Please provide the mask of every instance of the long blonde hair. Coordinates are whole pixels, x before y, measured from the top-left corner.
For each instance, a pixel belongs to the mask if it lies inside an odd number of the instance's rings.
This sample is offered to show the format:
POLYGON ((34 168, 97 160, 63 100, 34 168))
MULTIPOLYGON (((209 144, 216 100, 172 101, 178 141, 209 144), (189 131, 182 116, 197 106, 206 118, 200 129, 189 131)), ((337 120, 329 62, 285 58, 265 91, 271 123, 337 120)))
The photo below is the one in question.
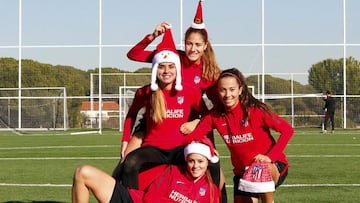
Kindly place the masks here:
POLYGON ((163 119, 166 118, 166 103, 163 92, 162 91, 159 87, 157 90, 152 93, 151 100, 151 105, 152 109, 151 110, 151 114, 152 118, 155 123, 159 123, 162 122, 163 119))

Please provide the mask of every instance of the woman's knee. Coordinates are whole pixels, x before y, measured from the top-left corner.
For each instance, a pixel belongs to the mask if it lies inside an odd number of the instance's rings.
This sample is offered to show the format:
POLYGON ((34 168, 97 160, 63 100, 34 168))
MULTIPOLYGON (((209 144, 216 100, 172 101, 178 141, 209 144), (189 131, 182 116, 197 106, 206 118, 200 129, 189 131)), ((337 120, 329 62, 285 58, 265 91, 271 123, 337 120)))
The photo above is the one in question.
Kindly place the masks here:
POLYGON ((123 173, 129 173, 133 171, 137 171, 140 170, 140 169, 142 162, 141 162, 139 157, 137 156, 130 156, 128 155, 123 163, 123 173))
POLYGON ((80 179, 84 180, 91 176, 92 167, 88 165, 83 165, 79 167, 75 170, 73 177, 74 181, 76 180, 80 180, 80 179))

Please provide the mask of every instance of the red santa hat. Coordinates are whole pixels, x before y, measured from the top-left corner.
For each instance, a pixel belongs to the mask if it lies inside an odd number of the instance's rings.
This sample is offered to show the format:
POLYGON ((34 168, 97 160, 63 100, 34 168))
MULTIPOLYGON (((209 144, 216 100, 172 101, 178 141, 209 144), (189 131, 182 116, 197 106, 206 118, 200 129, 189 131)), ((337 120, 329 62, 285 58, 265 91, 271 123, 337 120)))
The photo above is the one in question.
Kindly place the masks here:
MULTIPOLYGON (((207 138, 204 137, 204 138, 198 140, 194 140, 187 144, 186 143, 186 147, 184 149, 184 154, 185 158, 190 154, 194 153, 203 155, 204 156, 212 163, 216 163, 219 161, 219 157, 215 155, 215 151, 214 146, 211 141, 207 138)), ((187 138, 185 142, 189 142, 191 140, 187 138)))
POLYGON ((181 74, 181 68, 180 59, 176 49, 171 30, 171 26, 169 26, 166 30, 163 36, 162 42, 159 43, 155 52, 155 54, 152 61, 152 65, 151 86, 151 90, 156 91, 158 88, 158 84, 156 83, 157 79, 157 69, 159 64, 165 62, 171 62, 175 64, 176 68, 176 82, 175 89, 179 91, 183 89, 182 88, 181 81, 182 83, 181 74))
POLYGON ((192 28, 199 29, 205 29, 205 25, 203 21, 202 8, 202 1, 204 0, 199 0, 199 1, 196 13, 194 19, 193 23, 191 25, 192 28))
POLYGON ((239 182, 238 189, 241 191, 255 193, 262 193, 271 192, 275 191, 275 184, 272 178, 270 168, 267 162, 253 162, 246 170, 243 176, 240 180, 239 182))
POLYGON ((206 29, 206 27, 203 21, 202 10, 202 4, 203 0, 199 0, 199 1, 196 13, 194 19, 193 23, 191 25, 187 30, 187 32, 192 29, 196 29, 204 31, 206 35, 206 40, 208 37, 208 33, 206 29))

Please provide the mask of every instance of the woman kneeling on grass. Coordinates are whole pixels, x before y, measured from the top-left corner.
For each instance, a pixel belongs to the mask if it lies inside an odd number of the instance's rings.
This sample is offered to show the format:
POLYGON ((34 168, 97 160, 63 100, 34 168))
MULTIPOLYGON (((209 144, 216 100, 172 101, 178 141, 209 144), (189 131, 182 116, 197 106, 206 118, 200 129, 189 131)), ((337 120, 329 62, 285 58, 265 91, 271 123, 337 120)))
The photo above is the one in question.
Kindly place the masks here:
POLYGON ((234 175, 234 203, 257 203, 260 198, 262 203, 272 203, 274 200, 274 195, 275 187, 280 185, 284 180, 287 174, 288 162, 283 151, 294 132, 293 128, 283 119, 269 109, 265 104, 254 97, 249 90, 244 77, 239 70, 234 68, 223 71, 220 75, 217 84, 219 100, 218 105, 214 107, 211 113, 202 118, 195 130, 187 136, 204 136, 215 127, 230 151, 234 175), (273 130, 280 134, 277 140, 269 133, 273 130))
POLYGON ((218 162, 219 158, 214 153, 214 147, 210 140, 205 137, 200 140, 185 139, 184 155, 186 162, 186 167, 182 166, 169 165, 162 175, 158 176, 149 186, 145 191, 133 189, 127 189, 118 181, 108 174, 101 170, 89 165, 82 166, 76 169, 73 180, 72 197, 72 202, 75 203, 89 202, 89 191, 91 190, 98 202, 137 203, 186 202, 209 203, 219 203, 220 196, 220 192, 218 188, 212 181, 210 173, 208 169, 209 162, 218 162))

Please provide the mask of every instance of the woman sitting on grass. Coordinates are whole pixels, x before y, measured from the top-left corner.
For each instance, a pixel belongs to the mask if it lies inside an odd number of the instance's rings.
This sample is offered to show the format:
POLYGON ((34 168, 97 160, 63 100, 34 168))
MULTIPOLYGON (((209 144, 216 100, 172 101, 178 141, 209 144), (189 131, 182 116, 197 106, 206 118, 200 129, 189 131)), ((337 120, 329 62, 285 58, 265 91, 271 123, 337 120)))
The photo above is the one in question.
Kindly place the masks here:
POLYGON ((128 189, 110 175, 99 169, 89 165, 85 165, 77 168, 74 174, 72 193, 72 203, 89 203, 90 190, 99 202, 122 203, 159 203, 166 202, 168 203, 175 202, 219 203, 220 196, 220 192, 218 188, 212 181, 210 173, 208 169, 209 162, 218 162, 219 158, 214 153, 214 147, 209 139, 205 138, 200 140, 194 140, 190 139, 184 140, 185 146, 183 153, 186 161, 186 166, 181 166, 169 165, 162 174, 155 178, 148 188, 145 191, 133 189, 128 189))

